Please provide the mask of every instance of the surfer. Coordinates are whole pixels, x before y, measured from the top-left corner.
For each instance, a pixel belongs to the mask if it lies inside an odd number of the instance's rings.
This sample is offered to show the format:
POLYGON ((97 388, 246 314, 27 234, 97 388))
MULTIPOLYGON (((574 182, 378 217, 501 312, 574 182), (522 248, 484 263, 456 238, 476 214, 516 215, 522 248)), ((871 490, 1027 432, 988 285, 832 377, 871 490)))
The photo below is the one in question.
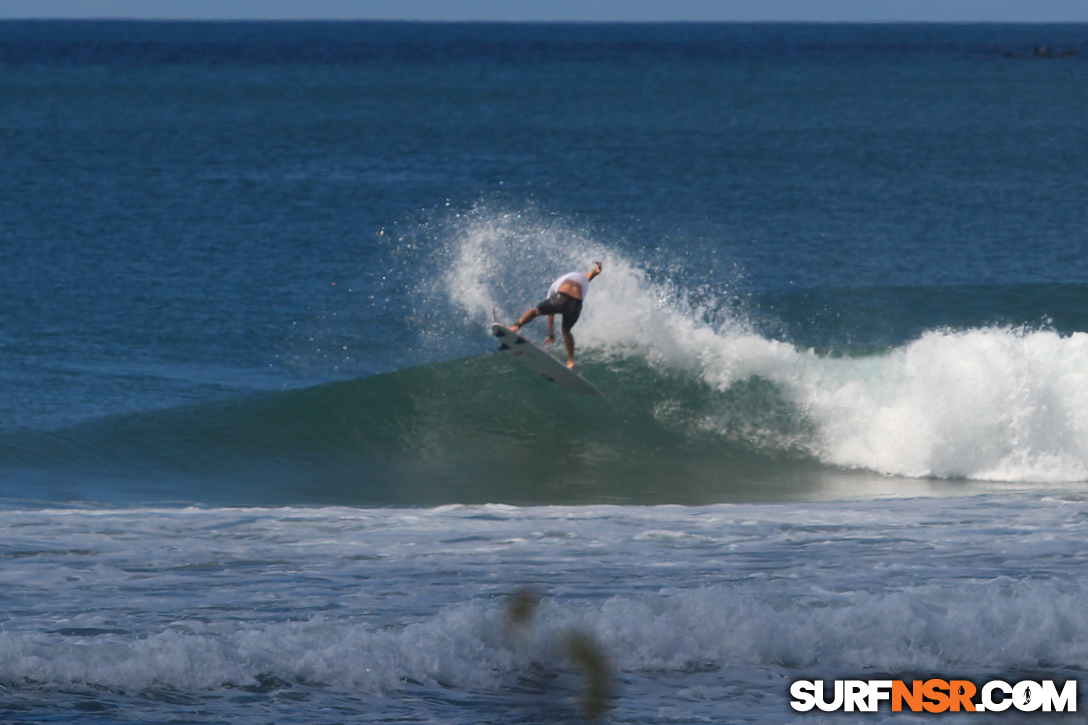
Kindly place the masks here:
POLYGON ((585 274, 574 272, 562 276, 555 280, 548 290, 546 299, 535 307, 530 309, 509 329, 516 332, 524 325, 541 315, 547 315, 547 336, 543 343, 550 344, 555 342, 554 329, 554 314, 562 314, 562 331, 568 359, 566 365, 570 369, 574 369, 574 356, 575 342, 571 330, 580 315, 584 299, 588 292, 589 282, 602 272, 602 263, 596 260, 594 267, 585 274))

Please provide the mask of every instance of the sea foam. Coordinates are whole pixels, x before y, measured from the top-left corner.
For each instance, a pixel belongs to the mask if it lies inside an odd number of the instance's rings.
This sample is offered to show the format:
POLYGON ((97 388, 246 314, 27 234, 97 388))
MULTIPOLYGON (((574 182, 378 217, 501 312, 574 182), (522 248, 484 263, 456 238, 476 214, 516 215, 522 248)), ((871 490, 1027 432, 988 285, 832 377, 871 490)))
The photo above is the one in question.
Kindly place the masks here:
MULTIPOLYGON (((691 710, 690 719, 713 719, 726 709, 761 721, 782 722, 788 679, 923 674, 985 678, 1030 672, 1064 680, 1088 665, 1088 616, 1081 574, 1088 523, 1082 498, 1023 495, 813 504, 678 506, 451 506, 429 509, 284 508, 29 510, 0 512, 0 583, 8 602, 0 632, 0 689, 8 697, 40 705, 61 695, 146 711, 151 703, 220 700, 235 714, 256 705, 337 707, 338 698, 352 712, 429 704, 445 714, 467 702, 521 711, 529 700, 576 702, 591 674, 571 642, 595 654, 614 689, 617 720, 647 704, 691 710), (696 703, 687 698, 694 688, 706 695, 696 703)), ((572 720, 538 714, 525 721, 572 720)))
POLYGON ((820 669, 828 674, 969 670, 973 672, 1088 665, 1088 616, 1081 605, 1086 590, 1063 591, 1048 583, 1000 580, 948 587, 919 585, 892 592, 834 592, 814 590, 788 601, 749 586, 715 586, 634 596, 616 596, 588 607, 550 598, 541 604, 531 627, 523 633, 512 629, 502 602, 453 604, 434 616, 399 628, 385 628, 319 614, 300 622, 248 623, 232 631, 226 621, 204 631, 184 622, 138 636, 109 633, 87 635, 13 631, 0 632, 0 682, 10 686, 83 684, 128 692, 167 687, 186 691, 253 686, 268 677, 309 686, 334 686, 376 693, 402 690, 411 683, 491 692, 513 686, 537 665, 574 669, 561 646, 570 632, 588 632, 617 671, 681 675, 698 668, 775 667, 798 671, 820 669))

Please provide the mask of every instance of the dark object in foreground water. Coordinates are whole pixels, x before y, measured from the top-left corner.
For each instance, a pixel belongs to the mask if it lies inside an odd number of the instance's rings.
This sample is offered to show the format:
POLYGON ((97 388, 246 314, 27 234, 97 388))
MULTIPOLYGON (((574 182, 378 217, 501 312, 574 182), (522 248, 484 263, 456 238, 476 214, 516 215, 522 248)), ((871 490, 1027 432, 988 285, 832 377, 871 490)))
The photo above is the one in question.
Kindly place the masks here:
MULTIPOLYGON (((595 721, 612 708, 613 692, 611 668, 604 650, 589 633, 573 628, 562 637, 563 650, 583 674, 585 689, 582 702, 583 713, 588 720, 595 721)), ((506 612, 508 624, 523 631, 531 625, 533 617, 542 597, 532 587, 521 587, 512 596, 506 612)))
POLYGON ((590 635, 579 631, 572 631, 567 634, 564 644, 568 654, 577 664, 582 671, 585 678, 585 688, 583 707, 587 719, 594 721, 601 717, 606 711, 612 708, 612 681, 610 667, 602 649, 590 635))
POLYGON ((507 611, 508 620, 513 624, 519 626, 527 626, 530 622, 535 609, 542 597, 536 591, 529 587, 521 587, 513 595, 507 611))

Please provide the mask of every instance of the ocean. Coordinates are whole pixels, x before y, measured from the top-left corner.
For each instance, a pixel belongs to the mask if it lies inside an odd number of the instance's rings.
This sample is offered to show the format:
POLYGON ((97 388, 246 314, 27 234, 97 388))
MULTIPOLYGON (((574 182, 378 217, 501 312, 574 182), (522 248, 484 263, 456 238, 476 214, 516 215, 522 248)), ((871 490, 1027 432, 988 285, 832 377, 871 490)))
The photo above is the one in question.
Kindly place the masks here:
MULTIPOLYGON (((3 21, 0 40, 0 721, 15 723, 745 723, 1015 722, 1020 713, 797 712, 790 686, 800 680, 1082 681, 1088 660, 1088 25, 209 23, 3 21), (516 320, 561 273, 586 270, 603 260, 576 328, 578 370, 606 395, 589 399, 555 387, 498 350, 488 323, 516 320)), ((1038 721, 1084 722, 1080 713, 1036 713, 1038 721)), ((523 330, 541 341, 543 320, 523 330)))

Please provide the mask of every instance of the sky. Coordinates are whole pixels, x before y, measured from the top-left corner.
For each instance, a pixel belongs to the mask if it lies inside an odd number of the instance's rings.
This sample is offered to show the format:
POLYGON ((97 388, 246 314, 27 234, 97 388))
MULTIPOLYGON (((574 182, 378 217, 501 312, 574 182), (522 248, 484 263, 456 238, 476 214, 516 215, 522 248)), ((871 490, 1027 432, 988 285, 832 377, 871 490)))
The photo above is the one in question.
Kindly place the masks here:
POLYGON ((33 18, 232 19, 326 19, 453 21, 798 21, 839 22, 922 21, 947 22, 1088 22, 1088 0, 0 0, 0 19, 33 18))

